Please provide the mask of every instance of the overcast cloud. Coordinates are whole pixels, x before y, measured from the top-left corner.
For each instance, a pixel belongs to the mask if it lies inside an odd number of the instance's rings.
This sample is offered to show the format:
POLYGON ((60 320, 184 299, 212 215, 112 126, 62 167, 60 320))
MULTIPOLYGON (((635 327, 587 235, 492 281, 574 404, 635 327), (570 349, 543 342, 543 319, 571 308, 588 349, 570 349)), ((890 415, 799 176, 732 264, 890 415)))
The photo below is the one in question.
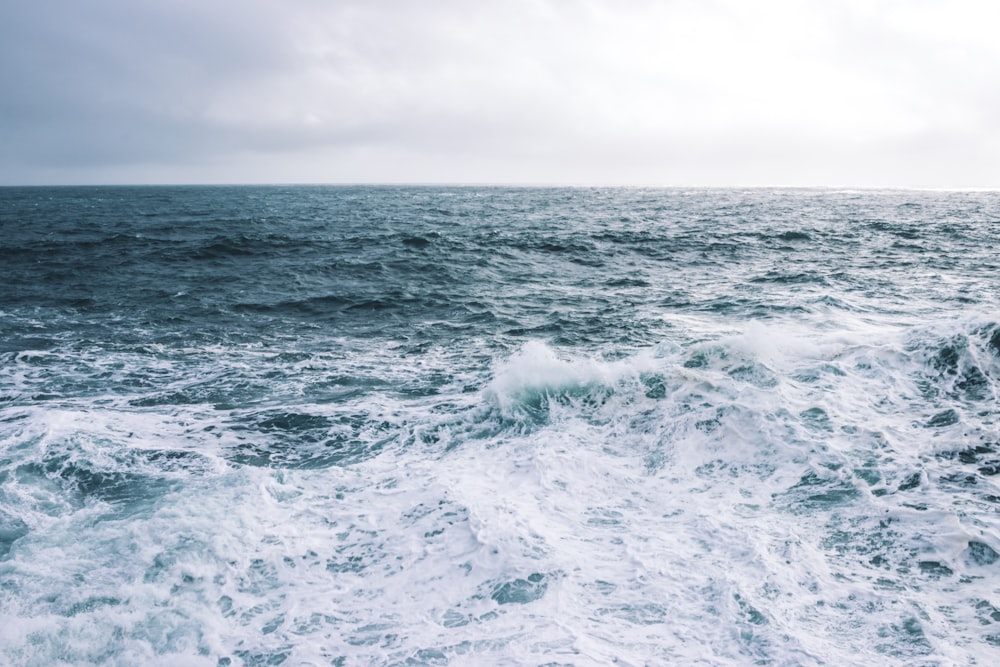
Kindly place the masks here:
POLYGON ((762 0, 588 0, 424 1, 286 0, 11 0, 0 7, 0 183, 385 182, 641 184, 648 185, 839 185, 1000 188, 1000 4, 970 0, 762 0))

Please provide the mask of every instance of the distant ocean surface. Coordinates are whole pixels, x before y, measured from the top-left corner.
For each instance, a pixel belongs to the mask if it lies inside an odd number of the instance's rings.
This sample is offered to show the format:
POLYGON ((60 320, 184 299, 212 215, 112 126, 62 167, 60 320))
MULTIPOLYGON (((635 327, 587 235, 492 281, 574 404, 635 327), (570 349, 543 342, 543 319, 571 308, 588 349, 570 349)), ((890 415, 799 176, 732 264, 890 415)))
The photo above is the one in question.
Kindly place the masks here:
POLYGON ((0 665, 400 665, 997 665, 1000 659, 1000 193, 898 191, 385 187, 91 187, 0 189, 0 665))

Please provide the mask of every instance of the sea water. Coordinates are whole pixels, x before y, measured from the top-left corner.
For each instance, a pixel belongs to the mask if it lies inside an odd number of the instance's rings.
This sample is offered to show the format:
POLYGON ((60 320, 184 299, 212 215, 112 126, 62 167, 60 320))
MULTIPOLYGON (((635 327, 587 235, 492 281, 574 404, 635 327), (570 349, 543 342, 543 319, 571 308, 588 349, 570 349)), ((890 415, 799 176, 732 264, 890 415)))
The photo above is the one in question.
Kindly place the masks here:
POLYGON ((902 191, 376 187, 0 188, 0 665, 993 665, 1000 661, 1000 274, 1000 193, 902 191))

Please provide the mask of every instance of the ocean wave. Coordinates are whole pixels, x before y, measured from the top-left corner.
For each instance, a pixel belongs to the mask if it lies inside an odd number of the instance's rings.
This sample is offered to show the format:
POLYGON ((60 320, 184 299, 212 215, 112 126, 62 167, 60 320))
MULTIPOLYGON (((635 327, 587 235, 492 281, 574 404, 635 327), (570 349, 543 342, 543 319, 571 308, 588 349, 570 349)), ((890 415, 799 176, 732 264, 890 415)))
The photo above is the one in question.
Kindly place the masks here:
POLYGON ((721 664, 986 664, 1000 643, 1000 601, 993 595, 1000 558, 1000 432, 997 425, 1000 336, 991 231, 1000 200, 988 193, 449 188, 6 189, 0 288, 0 660, 17 664, 721 664))

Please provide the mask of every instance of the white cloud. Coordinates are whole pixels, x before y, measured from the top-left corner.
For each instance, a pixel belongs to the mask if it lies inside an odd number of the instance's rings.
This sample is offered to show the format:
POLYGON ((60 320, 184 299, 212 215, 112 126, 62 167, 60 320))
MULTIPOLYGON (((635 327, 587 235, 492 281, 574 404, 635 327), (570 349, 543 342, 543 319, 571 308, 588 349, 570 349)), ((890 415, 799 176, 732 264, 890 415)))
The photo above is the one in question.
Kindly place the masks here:
POLYGON ((1000 185, 1000 86, 1000 48, 990 32, 1000 16, 990 3, 877 0, 702 2, 512 0, 501 2, 222 1, 214 3, 88 2, 51 1, 42 9, 0 9, 0 85, 22 84, 18 101, 0 104, 0 136, 11 149, 0 160, 0 180, 47 179, 94 180, 583 182, 689 184, 823 184, 977 186, 1000 185))

